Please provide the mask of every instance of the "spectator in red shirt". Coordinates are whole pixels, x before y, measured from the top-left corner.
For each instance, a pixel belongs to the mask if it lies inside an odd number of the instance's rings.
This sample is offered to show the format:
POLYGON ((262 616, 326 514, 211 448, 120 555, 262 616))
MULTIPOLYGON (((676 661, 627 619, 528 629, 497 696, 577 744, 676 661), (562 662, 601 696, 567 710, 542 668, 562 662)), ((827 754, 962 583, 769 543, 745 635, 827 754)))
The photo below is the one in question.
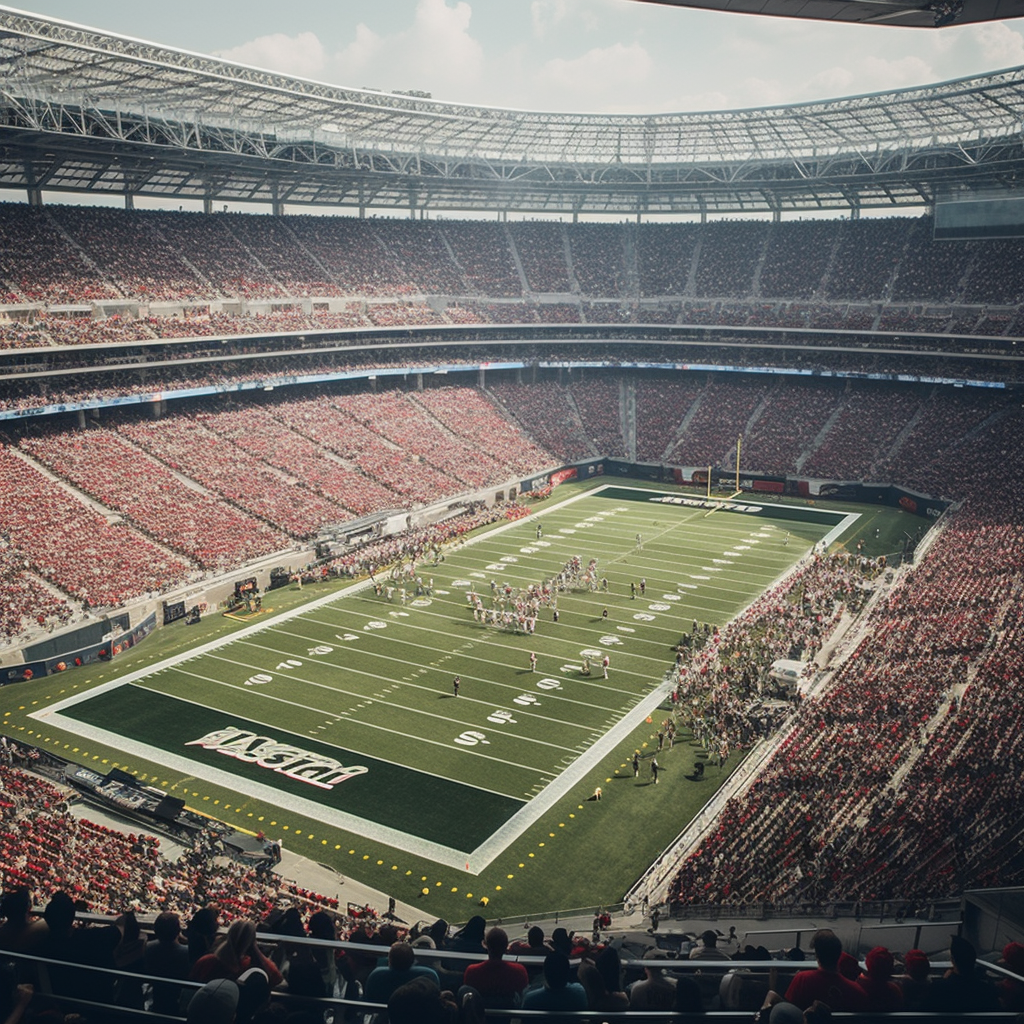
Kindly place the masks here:
POLYGON ((842 976, 837 969, 842 949, 841 940, 829 929, 822 929, 815 933, 812 943, 818 965, 817 969, 799 972, 793 979, 785 994, 785 1000, 805 1010, 816 1000, 821 1000, 835 1011, 860 1012, 868 1008, 868 997, 858 985, 842 976))
POLYGON ((488 953, 488 959, 482 963, 472 964, 467 967, 464 974, 464 984, 475 988, 483 998, 485 1009, 504 1009, 515 1008, 520 1005, 521 997, 529 982, 528 972, 522 964, 509 962, 502 960, 509 944, 507 933, 501 927, 493 927, 486 933, 484 945, 488 953))
POLYGON ((861 974, 856 982, 868 997, 870 1012, 889 1012, 903 1009, 903 994, 901 988, 891 979, 894 972, 894 959, 890 951, 884 947, 879 946, 872 949, 865 957, 866 972, 861 974))
POLYGON ((190 976, 191 980, 205 982, 220 978, 236 980, 251 967, 257 967, 266 972, 271 988, 281 984, 283 978, 276 965, 266 957, 257 945, 255 924, 250 920, 239 918, 232 922, 226 934, 216 943, 211 952, 199 958, 193 967, 190 976))

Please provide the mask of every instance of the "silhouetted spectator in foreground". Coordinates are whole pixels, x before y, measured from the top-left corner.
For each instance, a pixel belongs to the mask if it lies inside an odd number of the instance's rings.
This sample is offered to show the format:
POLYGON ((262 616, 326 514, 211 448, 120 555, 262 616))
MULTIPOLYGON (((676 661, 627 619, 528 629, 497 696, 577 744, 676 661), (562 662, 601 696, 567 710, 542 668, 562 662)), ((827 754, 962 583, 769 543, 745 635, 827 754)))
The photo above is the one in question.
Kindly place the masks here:
POLYGON ((959 936, 953 936, 950 943, 950 958, 953 965, 942 978, 935 980, 931 983, 925 1006, 926 1010, 935 1013, 960 1013, 993 1011, 998 1009, 997 991, 994 985, 977 974, 976 953, 970 942, 959 936))

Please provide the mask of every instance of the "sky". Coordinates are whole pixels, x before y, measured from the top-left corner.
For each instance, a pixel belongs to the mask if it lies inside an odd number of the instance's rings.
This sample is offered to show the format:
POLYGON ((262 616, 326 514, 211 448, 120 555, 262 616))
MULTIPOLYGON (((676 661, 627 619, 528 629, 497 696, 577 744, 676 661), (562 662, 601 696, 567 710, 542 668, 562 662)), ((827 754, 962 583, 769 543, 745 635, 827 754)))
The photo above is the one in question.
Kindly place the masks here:
POLYGON ((621 0, 371 0, 177 0, 173 3, 131 0, 26 0, 19 8, 142 39, 338 85, 387 90, 421 90, 440 100, 528 110, 639 113, 733 109, 825 99, 932 83, 1024 64, 1024 19, 934 30, 848 25, 693 10, 621 0))

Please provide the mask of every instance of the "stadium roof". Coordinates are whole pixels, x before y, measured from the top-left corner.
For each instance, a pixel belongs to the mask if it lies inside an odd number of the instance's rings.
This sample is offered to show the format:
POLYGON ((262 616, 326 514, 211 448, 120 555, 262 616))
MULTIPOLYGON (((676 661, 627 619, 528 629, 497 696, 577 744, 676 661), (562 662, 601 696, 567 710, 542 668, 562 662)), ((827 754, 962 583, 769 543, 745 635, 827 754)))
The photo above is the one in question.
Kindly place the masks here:
POLYGON ((645 0, 651 2, 674 6, 817 20, 907 27, 940 28, 955 24, 1011 19, 1024 16, 1024 0, 940 0, 645 0))
POLYGON ((540 113, 446 103, 417 96, 343 88, 270 72, 0 7, 0 187, 277 203, 448 210, 473 209, 625 214, 866 208, 930 203, 942 190, 1013 187, 1023 169, 1024 67, 923 87, 791 106, 698 113, 623 115, 540 113))

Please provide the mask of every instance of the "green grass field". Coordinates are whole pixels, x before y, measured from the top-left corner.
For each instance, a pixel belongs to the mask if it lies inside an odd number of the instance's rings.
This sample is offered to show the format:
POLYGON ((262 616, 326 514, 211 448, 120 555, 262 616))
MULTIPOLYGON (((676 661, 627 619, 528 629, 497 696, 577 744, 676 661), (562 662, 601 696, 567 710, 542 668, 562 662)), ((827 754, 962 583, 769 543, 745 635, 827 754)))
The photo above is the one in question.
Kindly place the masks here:
MULTIPOLYGON (((591 811, 611 820, 606 835, 627 847, 600 856, 613 870, 598 872, 596 895, 554 863, 529 888, 551 907, 614 901, 666 841, 662 825, 638 836, 622 801, 655 801, 648 774, 619 773, 634 749, 643 749, 657 723, 673 647, 695 618, 721 625, 733 617, 820 540, 850 527, 856 514, 775 502, 752 511, 716 511, 665 503, 669 495, 643 488, 610 485, 546 504, 525 519, 481 532, 437 564, 418 567, 432 593, 389 601, 366 582, 341 587, 283 614, 275 615, 92 688, 52 695, 39 707, 23 706, 50 742, 86 762, 120 767, 240 827, 260 828, 308 854, 407 900, 429 888, 432 898, 505 894, 517 876, 591 811), (559 621, 542 608, 534 636, 475 622, 466 593, 475 589, 489 609, 492 583, 522 588, 549 579, 573 556, 596 560, 609 590, 562 592, 557 599, 559 621), (585 799, 601 781, 612 783, 600 805, 585 799), (646 591, 632 599, 629 585, 644 578, 646 591), (607 681, 599 663, 606 652, 611 662, 607 681), (594 662, 591 676, 580 673, 586 656, 594 662), (461 676, 460 695, 453 695, 454 675, 461 676)), ((736 764, 711 772, 702 786, 684 779, 695 751, 685 739, 660 758, 667 772, 656 798, 670 816, 671 838, 736 764)), ((507 893, 508 912, 527 912, 533 900, 507 893)), ((653 808, 638 808, 640 826, 653 808)))

